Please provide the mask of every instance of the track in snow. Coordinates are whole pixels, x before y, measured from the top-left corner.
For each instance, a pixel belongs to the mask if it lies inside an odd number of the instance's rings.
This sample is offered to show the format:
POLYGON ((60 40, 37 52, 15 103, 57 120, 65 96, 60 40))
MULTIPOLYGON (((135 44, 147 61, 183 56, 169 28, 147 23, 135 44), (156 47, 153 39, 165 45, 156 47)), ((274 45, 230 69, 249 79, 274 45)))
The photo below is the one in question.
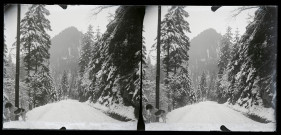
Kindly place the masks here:
POLYGON ((39 107, 35 108, 27 113, 27 121, 15 121, 4 123, 3 128, 10 128, 33 129, 60 129, 63 125, 67 129, 74 129, 97 130, 136 130, 136 122, 122 122, 114 119, 108 116, 100 111, 96 109, 91 107, 85 103, 81 103, 75 100, 64 100, 56 103, 49 104, 39 107))
POLYGON ((241 113, 231 109, 226 106, 225 105, 210 101, 202 102, 197 104, 191 105, 186 106, 175 110, 167 114, 167 123, 156 123, 146 124, 146 130, 175 130, 198 131, 220 131, 220 125, 224 125, 228 128, 233 131, 274 131, 276 127, 274 123, 270 123, 266 124, 257 122, 252 120, 245 116, 241 113))

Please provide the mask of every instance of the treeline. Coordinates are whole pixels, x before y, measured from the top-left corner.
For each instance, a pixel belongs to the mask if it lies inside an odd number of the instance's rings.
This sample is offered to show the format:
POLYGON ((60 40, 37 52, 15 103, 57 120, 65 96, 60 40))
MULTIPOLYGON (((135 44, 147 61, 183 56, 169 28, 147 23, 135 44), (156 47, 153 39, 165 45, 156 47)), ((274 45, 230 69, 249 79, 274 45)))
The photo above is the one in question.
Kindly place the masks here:
POLYGON ((99 38, 95 37, 93 34, 91 26, 89 26, 88 32, 84 35, 81 55, 79 63, 80 70, 79 71, 79 81, 78 86, 79 100, 82 102, 88 100, 95 103, 99 103, 105 106, 109 106, 121 104, 127 106, 132 106, 135 108, 139 108, 140 94, 140 65, 142 57, 142 48, 143 46, 142 41, 143 19, 144 19, 145 7, 141 6, 121 6, 116 10, 114 18, 107 26, 106 32, 99 38))
POLYGON ((218 79, 216 85, 216 90, 217 95, 212 98, 217 98, 218 102, 221 103, 230 102, 228 103, 236 104, 248 108, 255 105, 266 107, 266 108, 271 107, 275 108, 275 104, 276 100, 275 96, 276 94, 276 69, 277 47, 277 10, 275 7, 267 6, 260 6, 256 11, 253 21, 246 27, 246 31, 244 35, 238 40, 233 44, 229 44, 228 40, 222 42, 223 46, 221 50, 220 60, 218 65, 219 67, 218 79))

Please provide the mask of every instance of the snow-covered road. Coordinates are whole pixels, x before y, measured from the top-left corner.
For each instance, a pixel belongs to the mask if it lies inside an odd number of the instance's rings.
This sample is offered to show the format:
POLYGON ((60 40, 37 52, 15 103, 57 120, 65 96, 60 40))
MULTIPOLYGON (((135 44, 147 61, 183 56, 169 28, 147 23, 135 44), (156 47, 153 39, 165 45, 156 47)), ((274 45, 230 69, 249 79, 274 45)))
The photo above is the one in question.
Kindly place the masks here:
POLYGON ((27 121, 18 121, 8 122, 4 123, 3 128, 11 128, 32 129, 60 129, 63 125, 67 129, 72 129, 95 130, 136 130, 136 122, 122 122, 114 119, 110 117, 98 110, 97 110, 85 103, 81 103, 75 100, 65 100, 55 103, 48 104, 40 107, 35 108, 31 111, 27 112, 27 121))
POLYGON ((209 131, 213 130, 220 131, 220 125, 224 125, 228 128, 233 131, 275 131, 276 128, 275 123, 269 123, 265 124, 254 121, 243 115, 243 114, 232 109, 223 104, 219 104, 215 102, 207 101, 196 104, 186 106, 175 110, 167 114, 167 124, 160 123, 156 123, 146 124, 146 130, 174 130, 197 131, 209 131))

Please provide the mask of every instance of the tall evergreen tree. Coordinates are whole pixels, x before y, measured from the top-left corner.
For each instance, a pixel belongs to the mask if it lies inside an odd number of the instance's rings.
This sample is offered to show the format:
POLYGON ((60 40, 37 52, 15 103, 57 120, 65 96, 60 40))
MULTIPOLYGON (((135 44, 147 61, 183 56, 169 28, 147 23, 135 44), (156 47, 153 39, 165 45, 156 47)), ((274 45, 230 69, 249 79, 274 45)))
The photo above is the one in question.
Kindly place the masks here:
MULTIPOLYGON (((189 39, 186 35, 187 32, 190 32, 189 23, 185 19, 190 15, 184 10, 185 6, 172 6, 168 11, 161 23, 161 48, 164 55, 163 60, 163 64, 166 74, 165 84, 167 85, 170 84, 169 88, 170 88, 173 94, 172 96, 173 104, 173 108, 181 107, 185 105, 191 101, 191 99, 189 94, 192 90, 190 86, 191 86, 191 81, 189 77, 187 60, 189 60, 188 52, 189 48, 189 39), (184 95, 179 96, 181 92, 184 95), (168 73, 173 72, 173 75, 168 73), (185 100, 190 100, 190 101, 183 101, 185 100)), ((153 46, 155 49, 155 44, 153 46)))
POLYGON ((30 86, 29 94, 30 98, 32 93, 31 89, 33 89, 33 103, 35 107, 38 102, 38 105, 42 104, 42 102, 39 104, 39 102, 35 101, 39 97, 43 98, 42 96, 48 95, 48 91, 50 91, 50 87, 49 87, 52 83, 49 72, 49 60, 50 56, 49 51, 51 43, 50 38, 51 37, 47 34, 47 30, 51 31, 50 21, 44 16, 50 15, 49 11, 45 7, 45 5, 32 5, 28 10, 25 15, 25 16, 21 21, 20 31, 21 33, 21 46, 23 46, 22 51, 25 55, 24 60, 27 73, 26 82, 30 86), (30 81, 33 80, 34 82, 30 81))
POLYGON ((15 79, 15 75, 16 67, 14 63, 12 61, 12 55, 10 52, 8 55, 7 61, 5 62, 7 62, 5 66, 6 68, 6 78, 9 78, 13 80, 15 79))
MULTIPOLYGON (((276 78, 277 38, 277 8, 273 6, 259 6, 255 13, 255 16, 252 22, 246 27, 246 31, 236 44, 234 44, 232 52, 232 56, 222 79, 219 81, 221 84, 221 80, 225 83, 230 83, 228 87, 220 87, 222 90, 218 94, 218 98, 225 98, 220 102, 224 102, 228 99, 230 103, 239 105, 249 109, 254 106, 262 106, 267 108, 270 107, 274 108, 276 104, 276 98, 275 100, 276 90, 276 78)), ((219 83, 218 86, 221 86, 219 83)))
POLYGON ((94 37, 93 33, 94 34, 92 25, 90 25, 88 26, 88 30, 84 35, 82 41, 82 45, 80 46, 82 46, 80 58, 79 63, 80 71, 79 69, 80 75, 81 76, 83 76, 86 66, 87 67, 91 57, 91 49, 93 49, 94 41, 94 37))
POLYGON ((126 106, 132 106, 138 109, 140 96, 139 94, 140 82, 140 65, 142 57, 142 50, 143 44, 142 40, 143 20, 145 11, 145 7, 141 6, 120 6, 116 11, 114 20, 107 25, 107 29, 97 44, 98 47, 97 50, 92 50, 92 55, 91 60, 88 66, 89 70, 89 79, 92 80, 88 90, 91 90, 90 94, 93 98, 93 102, 98 102, 106 106, 110 106, 114 104, 122 104, 126 106))
POLYGON ((189 39, 186 35, 186 32, 190 32, 189 23, 185 20, 189 15, 184 9, 185 6, 172 6, 168 11, 163 20, 161 23, 161 45, 162 49, 165 54, 163 61, 164 66, 166 70, 166 76, 168 77, 169 72, 174 71, 169 67, 173 66, 173 70, 179 68, 183 61, 188 61, 189 58, 187 52, 189 49, 189 39), (173 63, 171 66, 170 63, 173 63))
POLYGON ((68 79, 68 75, 66 71, 64 71, 61 79, 61 91, 63 99, 66 99, 67 93, 68 95, 69 86, 68 79))
POLYGON ((205 72, 203 70, 199 84, 199 87, 202 94, 202 99, 205 100, 207 95, 206 96, 207 92, 207 81, 205 72))
MULTIPOLYGON (((7 56, 8 48, 7 50, 6 39, 5 41, 6 36, 4 34, 4 50, 3 48, 4 52, 3 63, 3 77, 6 78, 7 77, 6 73, 7 75, 6 71, 7 73, 6 69, 7 65, 8 65, 7 56)), ((4 29, 5 31, 5 28, 4 29)))
POLYGON ((247 26, 245 34, 241 38, 239 42, 239 58, 231 62, 237 65, 241 65, 239 72, 235 75, 235 79, 234 83, 239 87, 230 89, 233 91, 232 98, 233 97, 232 103, 237 103, 242 106, 249 107, 255 105, 261 105, 265 107, 275 107, 274 95, 276 92, 276 64, 277 50, 276 52, 277 44, 277 11, 276 7, 266 6, 261 6, 256 10, 254 20, 247 26), (236 93, 233 92, 237 91, 236 93))
POLYGON ((226 33, 225 34, 221 40, 220 47, 220 55, 218 65, 219 70, 218 73, 218 80, 216 84, 217 91, 218 95, 218 99, 220 103, 226 102, 227 98, 226 99, 227 94, 225 91, 226 85, 225 87, 225 83, 223 83, 224 80, 223 76, 226 72, 227 66, 231 58, 232 39, 231 27, 227 27, 226 33))
POLYGON ((200 88, 200 85, 198 85, 196 91, 196 102, 198 102, 202 101, 202 92, 200 88))
POLYGON ((210 78, 208 90, 207 95, 207 99, 210 100, 216 101, 217 96, 216 91, 215 85, 216 83, 215 84, 216 78, 216 74, 214 71, 212 74, 211 72, 211 77, 210 78))
POLYGON ((228 27, 226 31, 226 33, 223 37, 220 44, 220 56, 218 65, 219 69, 219 70, 218 74, 221 75, 223 74, 225 70, 230 59, 231 54, 230 56, 230 54, 232 45, 232 38, 231 27, 228 27))
POLYGON ((242 92, 238 90, 238 86, 237 82, 235 78, 236 74, 240 71, 241 63, 242 62, 238 62, 241 56, 240 57, 239 46, 239 40, 240 38, 238 29, 237 29, 235 34, 233 48, 231 51, 231 56, 229 64, 227 67, 228 81, 230 82, 229 91, 230 97, 230 101, 232 104, 236 104, 235 103, 239 97, 241 93, 242 92))

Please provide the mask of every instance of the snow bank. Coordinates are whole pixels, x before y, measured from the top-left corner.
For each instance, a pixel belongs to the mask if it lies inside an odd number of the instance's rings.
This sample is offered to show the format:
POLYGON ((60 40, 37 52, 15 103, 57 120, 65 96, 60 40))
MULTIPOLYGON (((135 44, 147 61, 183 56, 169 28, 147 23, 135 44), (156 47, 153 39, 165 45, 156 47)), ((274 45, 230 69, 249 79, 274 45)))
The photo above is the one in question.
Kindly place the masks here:
POLYGON ((59 129, 64 126, 68 130, 136 130, 136 124, 133 122, 123 122, 122 124, 118 123, 103 123, 85 122, 72 123, 70 122, 53 122, 35 121, 25 121, 27 122, 21 121, 12 121, 10 122, 6 122, 3 124, 3 128, 6 129, 50 129, 54 130, 59 129))
MULTIPOLYGON (((149 123, 145 125, 145 129, 149 131, 221 131, 220 128, 222 124, 199 123, 189 123, 191 124, 183 123, 149 123)), ((225 126, 232 131, 261 131, 260 125, 253 124, 249 124, 250 123, 246 124, 239 125, 235 124, 226 124, 225 126)), ((265 124, 262 129, 263 131, 268 132, 275 131, 274 128, 271 127, 274 125, 270 124, 265 124)))
POLYGON ((223 104, 235 110, 244 113, 242 114, 251 115, 257 116, 268 121, 276 123, 274 122, 276 122, 275 111, 273 108, 265 108, 261 106, 253 106, 248 108, 248 109, 244 107, 239 106, 238 104, 232 105, 226 102, 227 103, 223 104))
POLYGON ((108 107, 105 106, 98 103, 91 103, 88 101, 85 102, 85 103, 93 107, 102 111, 107 114, 116 114, 127 119, 128 120, 136 121, 136 119, 134 115, 134 108, 131 106, 126 106, 119 104, 114 104, 108 107))

